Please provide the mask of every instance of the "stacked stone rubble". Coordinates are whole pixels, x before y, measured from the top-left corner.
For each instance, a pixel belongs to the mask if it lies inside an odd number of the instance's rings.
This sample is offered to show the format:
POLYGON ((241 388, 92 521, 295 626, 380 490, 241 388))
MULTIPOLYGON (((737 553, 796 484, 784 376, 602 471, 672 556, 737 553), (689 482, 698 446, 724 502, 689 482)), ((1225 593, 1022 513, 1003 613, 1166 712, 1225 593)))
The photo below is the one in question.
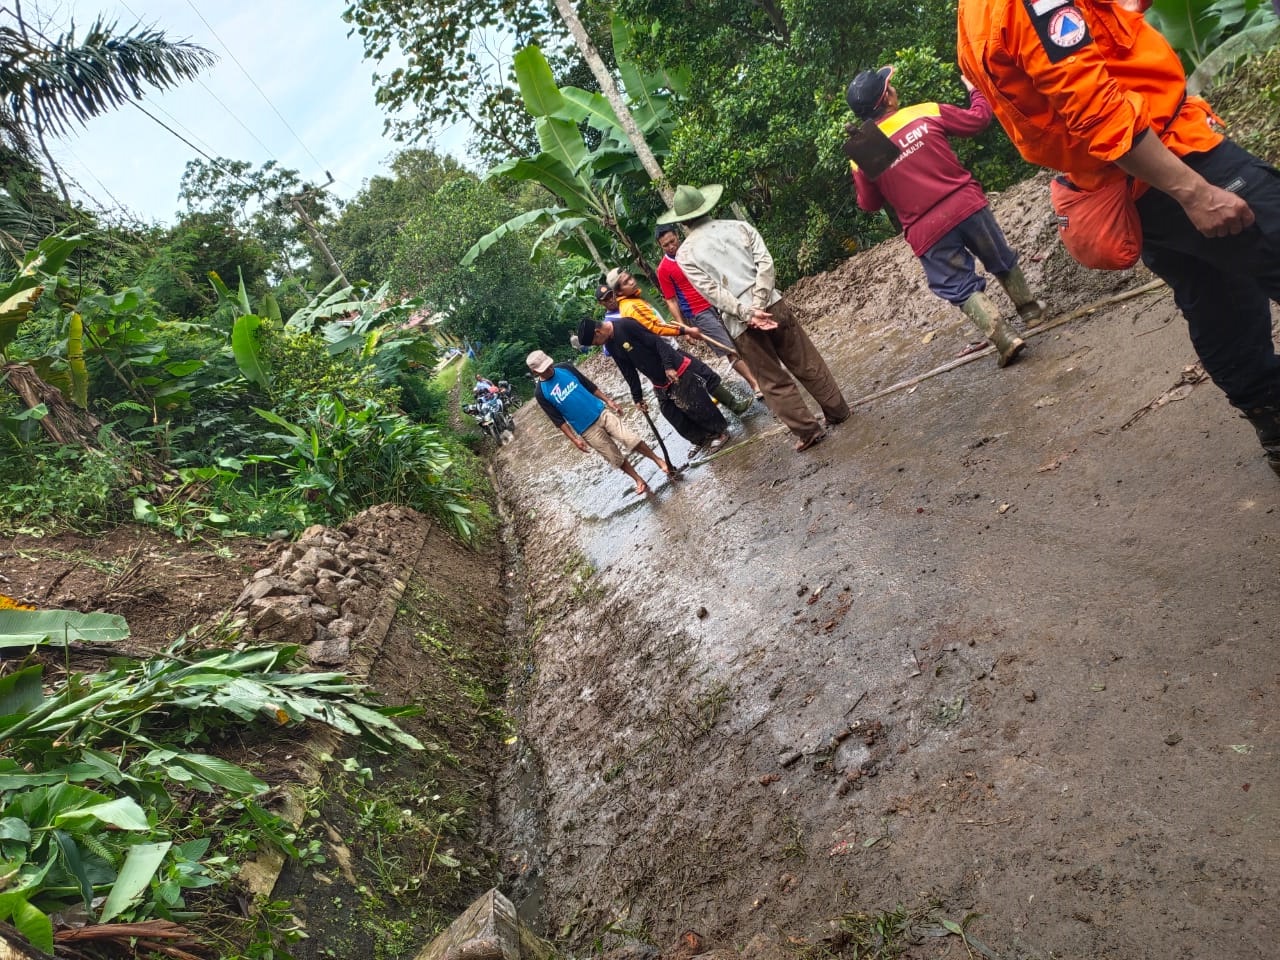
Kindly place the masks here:
POLYGON ((258 642, 301 644, 312 663, 326 667, 347 665, 354 647, 372 619, 388 586, 404 574, 421 548, 427 520, 412 509, 386 504, 366 510, 338 529, 317 525, 305 529, 297 541, 286 546, 273 564, 256 572, 232 608, 246 620, 246 636, 258 642))

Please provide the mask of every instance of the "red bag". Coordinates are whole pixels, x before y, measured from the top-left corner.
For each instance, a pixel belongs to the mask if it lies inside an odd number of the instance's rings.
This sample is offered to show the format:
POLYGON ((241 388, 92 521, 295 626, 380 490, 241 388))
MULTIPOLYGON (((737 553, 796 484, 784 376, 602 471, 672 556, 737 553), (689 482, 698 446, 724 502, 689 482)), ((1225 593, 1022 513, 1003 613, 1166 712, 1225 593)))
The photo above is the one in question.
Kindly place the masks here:
POLYGON ((1103 270, 1122 270, 1134 266, 1140 258, 1143 236, 1140 219, 1135 203, 1136 197, 1133 178, 1120 179, 1095 190, 1086 191, 1077 187, 1063 176, 1053 178, 1050 186, 1051 200, 1064 246, 1073 258, 1086 267, 1103 270))

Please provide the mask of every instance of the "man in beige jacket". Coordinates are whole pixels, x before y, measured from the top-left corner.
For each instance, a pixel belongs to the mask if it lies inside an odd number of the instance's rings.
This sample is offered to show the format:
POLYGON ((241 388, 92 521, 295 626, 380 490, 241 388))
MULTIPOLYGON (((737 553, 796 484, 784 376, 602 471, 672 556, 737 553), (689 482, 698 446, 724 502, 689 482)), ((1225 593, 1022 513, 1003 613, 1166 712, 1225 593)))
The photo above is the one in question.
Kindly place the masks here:
POLYGON ((774 263, 761 235, 752 225, 736 220, 712 220, 709 215, 724 190, 719 184, 704 187, 678 186, 671 210, 658 219, 659 223, 684 223, 689 233, 676 254, 678 263, 696 289, 716 307, 741 356, 756 375, 768 407, 797 437, 796 451, 805 451, 826 437, 825 426, 810 413, 796 385, 797 380, 820 405, 828 425, 842 423, 852 413, 826 363, 797 320, 790 305, 776 289, 774 263))

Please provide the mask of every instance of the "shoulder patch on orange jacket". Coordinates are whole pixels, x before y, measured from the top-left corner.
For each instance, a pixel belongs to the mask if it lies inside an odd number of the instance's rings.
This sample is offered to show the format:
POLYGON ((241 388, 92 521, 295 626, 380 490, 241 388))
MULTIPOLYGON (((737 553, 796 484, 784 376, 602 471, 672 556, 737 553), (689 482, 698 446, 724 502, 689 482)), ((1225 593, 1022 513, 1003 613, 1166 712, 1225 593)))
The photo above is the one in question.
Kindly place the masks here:
POLYGON ((1083 14, 1071 2, 1059 3, 1052 0, 1022 0, 1050 63, 1057 63, 1069 57, 1079 49, 1094 42, 1083 14))

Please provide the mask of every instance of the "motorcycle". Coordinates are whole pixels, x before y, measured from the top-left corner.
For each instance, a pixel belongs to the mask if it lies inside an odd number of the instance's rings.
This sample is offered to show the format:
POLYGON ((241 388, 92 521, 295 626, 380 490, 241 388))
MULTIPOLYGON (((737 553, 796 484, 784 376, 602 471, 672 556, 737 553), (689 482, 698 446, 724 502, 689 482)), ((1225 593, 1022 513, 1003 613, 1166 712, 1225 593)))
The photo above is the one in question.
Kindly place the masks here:
POLYGON ((519 399, 511 387, 510 383, 504 379, 493 383, 483 383, 477 382, 474 392, 474 398, 477 404, 490 397, 496 397, 501 400, 504 412, 510 412, 518 405, 519 399))
POLYGON ((515 425, 513 420, 506 410, 500 396, 496 393, 490 393, 477 398, 477 402, 463 408, 465 412, 474 417, 484 433, 493 439, 496 445, 501 446, 509 435, 514 433, 515 425))

